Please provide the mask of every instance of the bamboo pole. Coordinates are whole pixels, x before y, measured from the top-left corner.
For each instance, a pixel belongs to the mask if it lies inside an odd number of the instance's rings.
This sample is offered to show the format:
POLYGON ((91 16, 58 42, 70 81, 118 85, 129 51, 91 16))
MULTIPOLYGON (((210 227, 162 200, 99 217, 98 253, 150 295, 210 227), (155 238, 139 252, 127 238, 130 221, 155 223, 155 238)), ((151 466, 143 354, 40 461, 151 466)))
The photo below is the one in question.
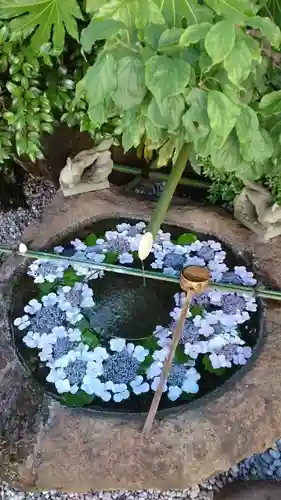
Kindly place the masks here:
MULTIPOLYGON (((142 278, 153 279, 160 281, 172 283, 179 285, 180 281, 178 277, 168 276, 158 272, 132 268, 128 267, 104 263, 99 264, 79 259, 75 259, 61 255, 53 253, 29 250, 23 252, 19 250, 14 250, 0 245, 0 254, 15 255, 19 255, 26 258, 37 259, 43 259, 67 262, 71 265, 74 264, 84 266, 97 271, 104 271, 133 276, 142 278)), ((246 293, 259 298, 272 300, 281 301, 281 292, 279 291, 269 289, 258 285, 253 287, 249 286, 230 284, 218 283, 210 280, 209 285, 210 287, 221 291, 242 293, 246 293)))

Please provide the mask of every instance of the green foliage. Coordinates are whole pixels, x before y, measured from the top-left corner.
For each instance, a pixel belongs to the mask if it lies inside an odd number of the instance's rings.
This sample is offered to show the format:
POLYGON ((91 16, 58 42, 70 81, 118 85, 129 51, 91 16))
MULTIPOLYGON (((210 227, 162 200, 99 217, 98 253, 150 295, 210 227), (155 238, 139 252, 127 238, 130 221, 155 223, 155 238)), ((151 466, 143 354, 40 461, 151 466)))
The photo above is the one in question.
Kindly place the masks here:
POLYGON ((94 233, 92 233, 88 235, 85 240, 85 244, 88 246, 94 246, 96 245, 97 237, 94 233))
POLYGON ((209 358, 209 356, 204 356, 203 359, 203 365, 205 370, 210 373, 218 376, 222 376, 225 374, 226 370, 226 368, 215 369, 213 368, 209 358))
POLYGON ((44 51, 45 44, 50 44, 54 54, 59 54, 64 50, 65 32, 78 41, 79 34, 76 19, 83 19, 77 0, 41 0, 1 0, 0 5, 0 19, 10 19, 9 27, 13 33, 14 37, 20 36, 29 37, 31 50, 36 54, 41 51, 44 51))
POLYGON ((98 335, 96 335, 88 329, 85 329, 82 334, 81 338, 82 342, 86 344, 92 349, 96 347, 100 342, 97 336, 98 335))
POLYGON ((62 402, 68 406, 73 407, 78 407, 85 406, 91 404, 95 397, 88 394, 81 390, 76 393, 77 394, 66 393, 62 394, 61 398, 62 402))
POLYGON ((279 144, 280 132, 272 134, 272 120, 281 114, 281 98, 268 77, 272 67, 270 55, 281 44, 281 31, 268 15, 264 17, 257 15, 263 4, 249 0, 205 0, 203 5, 195 0, 106 0, 98 2, 91 0, 87 5, 92 14, 91 22, 85 29, 81 40, 84 50, 89 50, 97 40, 104 39, 105 43, 96 61, 88 70, 81 84, 89 104, 89 115, 94 124, 102 125, 114 116, 119 117, 116 133, 122 135, 122 143, 125 150, 142 145, 146 157, 150 157, 154 150, 158 155, 158 167, 164 166, 171 160, 175 163, 183 146, 187 143, 191 156, 210 157, 213 165, 219 172, 256 179, 263 175, 265 170, 277 165, 281 155, 279 144), (263 52, 264 42, 270 47, 270 52, 263 52))
POLYGON ((64 286, 70 286, 72 287, 76 282, 81 281, 81 276, 78 276, 72 267, 68 267, 64 272, 63 283, 64 286))
MULTIPOLYGON (((63 122, 72 127, 77 126, 82 131, 95 135, 96 130, 89 117, 87 110, 87 104, 82 95, 75 97, 75 86, 80 81, 91 62, 95 60, 95 51, 86 61, 81 52, 81 48, 77 41, 71 39, 67 36, 64 42, 64 51, 60 56, 51 43, 44 43, 40 50, 37 46, 32 49, 34 43, 40 39, 39 34, 49 37, 50 34, 42 17, 37 17, 38 29, 31 29, 34 36, 30 37, 23 28, 23 22, 29 18, 24 15, 18 16, 22 9, 34 13, 36 9, 46 8, 45 16, 51 7, 58 7, 58 16, 56 20, 60 33, 64 33, 64 26, 70 34, 72 22, 68 15, 73 16, 73 21, 76 26, 74 2, 65 3, 60 0, 45 0, 41 2, 8 2, 0 0, 0 17, 9 18, 0 23, 0 87, 1 93, 0 106, 0 165, 7 160, 19 157, 23 161, 28 160, 35 161, 43 158, 42 143, 43 134, 51 134, 56 125, 63 122), (17 25, 17 29, 11 28, 17 25), (10 20, 11 16, 16 19, 10 20)), ((55 42, 55 25, 52 34, 55 42)))
POLYGON ((181 234, 177 240, 177 244, 182 245, 188 245, 196 241, 197 241, 197 236, 193 233, 188 232, 186 233, 181 234))

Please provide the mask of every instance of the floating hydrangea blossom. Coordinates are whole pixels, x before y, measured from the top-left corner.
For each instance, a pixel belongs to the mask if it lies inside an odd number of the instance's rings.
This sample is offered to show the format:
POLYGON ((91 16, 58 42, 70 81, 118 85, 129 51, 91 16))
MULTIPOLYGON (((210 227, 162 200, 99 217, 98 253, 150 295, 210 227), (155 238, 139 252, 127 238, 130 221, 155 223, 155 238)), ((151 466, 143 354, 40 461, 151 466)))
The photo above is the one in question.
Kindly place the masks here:
POLYGON ((214 353, 210 354, 209 358, 213 368, 215 369, 226 368, 231 368, 232 364, 239 365, 244 365, 251 356, 252 354, 252 349, 248 346, 244 346, 232 344, 227 344, 214 353))
MULTIPOLYGON (((77 393, 79 389, 85 390, 86 387, 89 380, 94 380, 102 374, 102 364, 97 362, 93 358, 93 353, 87 349, 88 346, 84 346, 79 349, 70 351, 65 355, 59 358, 56 363, 53 364, 46 379, 49 382, 54 383, 58 393, 60 394, 69 392, 73 394, 77 393), (57 363, 60 359, 61 363, 57 363)), ((93 394, 93 392, 88 392, 89 394, 93 394)))
POLYGON ((84 346, 80 343, 81 339, 81 332, 79 329, 75 329, 71 328, 67 329, 62 326, 53 328, 51 334, 41 336, 38 342, 38 348, 42 350, 39 354, 39 358, 43 361, 48 362, 47 365, 50 366, 57 360, 66 355, 71 351, 84 346))
MULTIPOLYGON (((200 379, 200 375, 195 368, 187 368, 183 365, 179 365, 173 364, 171 370, 164 388, 163 392, 167 392, 167 396, 171 401, 175 401, 181 396, 182 392, 193 394, 196 394, 199 390, 198 380, 200 379)), ((151 385, 151 390, 156 391, 160 381, 160 377, 155 377, 151 385)))
POLYGON ((66 312, 66 317, 71 323, 75 323, 79 321, 83 318, 81 311, 83 308, 94 307, 93 295, 93 291, 87 284, 83 283, 77 282, 73 287, 67 286, 60 287, 57 294, 58 306, 61 310, 66 312))
POLYGON ((68 268, 69 264, 66 262, 52 260, 52 261, 44 259, 39 259, 30 264, 27 273, 28 275, 33 277, 35 283, 43 283, 46 281, 52 283, 58 279, 62 279, 64 275, 64 271, 68 268))
POLYGON ((14 325, 18 327, 18 329, 22 330, 28 328, 29 331, 35 334, 43 334, 43 333, 47 334, 51 333, 53 328, 57 326, 65 325, 68 323, 65 312, 60 309, 56 303, 53 305, 45 305, 43 302, 43 306, 36 310, 34 307, 31 313, 30 311, 30 315, 26 315, 21 318, 16 318, 14 321, 14 325))

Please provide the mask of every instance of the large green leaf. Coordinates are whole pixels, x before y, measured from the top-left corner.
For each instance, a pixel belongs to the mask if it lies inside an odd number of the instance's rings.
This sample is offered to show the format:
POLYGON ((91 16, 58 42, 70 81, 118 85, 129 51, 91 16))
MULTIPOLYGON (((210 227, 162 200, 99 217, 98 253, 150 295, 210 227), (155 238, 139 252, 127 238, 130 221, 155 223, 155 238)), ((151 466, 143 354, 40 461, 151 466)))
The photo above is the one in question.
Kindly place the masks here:
POLYGON ((221 137, 221 145, 223 145, 230 133, 234 127, 238 116, 240 112, 240 108, 221 92, 217 91, 210 91, 208 94, 208 114, 211 126, 211 127, 216 135, 217 136, 221 137))
POLYGON ((195 24, 188 27, 181 36, 180 41, 180 45, 184 46, 188 46, 196 43, 202 39, 204 39, 211 28, 213 24, 209 23, 205 22, 206 23, 195 24))
POLYGON ((172 48, 178 44, 181 36, 184 30, 180 28, 172 28, 166 30, 161 34, 158 45, 158 50, 162 52, 168 49, 172 48))
POLYGON ((251 1, 252 0, 205 0, 205 3, 211 8, 218 14, 230 20, 234 23, 242 23, 246 20, 248 16, 255 16, 255 10, 251 1))
POLYGON ((259 129, 259 123, 257 115, 255 111, 250 107, 246 105, 242 107, 241 112, 237 119, 236 123, 236 127, 237 133, 240 143, 246 143, 246 144, 250 142, 253 134, 259 129))
POLYGON ((211 160, 213 165, 218 169, 227 171, 231 172, 237 170, 242 161, 239 142, 236 134, 232 133, 228 137, 224 144, 221 148, 215 148, 212 143, 212 147, 211 160))
POLYGON ((217 23, 208 31, 205 41, 205 47, 207 52, 212 59, 213 64, 217 64, 225 59, 234 47, 235 39, 235 27, 233 23, 229 21, 225 20, 217 23))
POLYGON ((10 26, 13 34, 20 33, 26 34, 31 32, 31 47, 38 53, 43 45, 51 41, 53 45, 53 50, 58 53, 62 52, 64 48, 65 32, 78 41, 79 36, 76 19, 83 19, 77 0, 1 0, 0 7, 0 18, 11 19, 10 26))
POLYGON ((158 49, 159 40, 162 34, 165 30, 165 25, 163 24, 156 24, 152 23, 145 28, 144 33, 144 42, 150 47, 154 50, 158 49))
POLYGON ((117 64, 117 86, 112 96, 113 99, 116 105, 122 109, 127 110, 141 103, 146 93, 145 78, 145 67, 142 61, 133 57, 127 57, 119 60, 117 64))
POLYGON ((256 17, 252 17, 246 22, 255 29, 259 29, 264 37, 275 47, 279 48, 281 41, 281 32, 278 26, 269 18, 257 16, 256 17))
POLYGON ((90 51, 97 40, 103 40, 115 35, 122 29, 126 26, 121 22, 116 20, 110 19, 103 20, 93 18, 88 26, 82 30, 81 35, 81 42, 82 48, 86 51, 90 51))
POLYGON ((265 130, 261 129, 262 130, 253 130, 251 136, 251 141, 246 143, 241 143, 241 153, 243 157, 246 161, 262 163, 263 162, 270 158, 274 150, 272 141, 269 135, 265 130))
POLYGON ((165 129, 159 127, 154 125, 148 117, 146 117, 145 121, 146 137, 147 135, 146 142, 146 148, 150 150, 151 151, 156 150, 159 148, 169 139, 170 135, 165 129))
POLYGON ((237 29, 237 37, 243 40, 247 47, 250 53, 252 59, 261 62, 261 50, 260 43, 255 39, 251 36, 246 33, 241 29, 237 29))
POLYGON ((84 80, 85 84, 85 88, 87 95, 90 107, 95 106, 102 103, 106 98, 110 97, 115 90, 117 85, 117 64, 115 60, 112 55, 107 53, 103 53, 98 59, 94 65, 88 69, 84 80))
POLYGON ((238 85, 248 77, 251 71, 252 65, 252 59, 251 54, 246 44, 243 39, 237 37, 233 48, 229 54, 224 61, 224 67, 228 74, 228 77, 231 82, 238 85))
POLYGON ((213 18, 213 14, 211 10, 204 5, 200 4, 197 0, 153 0, 158 6, 160 8, 169 27, 182 27, 182 20, 185 19, 188 25, 202 22, 209 21, 213 18))
POLYGON ((193 141, 202 137, 204 137, 209 133, 210 129, 210 124, 207 110, 208 94, 206 91, 197 88, 193 88, 186 98, 187 103, 189 107, 188 111, 186 112, 182 119, 186 134, 185 136, 187 141, 193 141))
POLYGON ((145 132, 145 119, 140 106, 140 109, 136 108, 126 111, 120 121, 119 126, 117 133, 122 133, 122 144, 125 152, 133 147, 137 148, 141 142, 142 139, 145 132))
POLYGON ((262 98, 259 105, 259 112, 262 116, 267 117, 280 114, 281 112, 281 90, 277 91, 275 91, 265 95, 262 98))
POLYGON ((179 95, 166 98, 160 105, 153 97, 148 108, 148 112, 147 116, 155 125, 161 128, 166 128, 169 132, 173 132, 180 126, 181 120, 185 107, 185 101, 182 95, 180 93, 179 95))
POLYGON ((127 26, 127 27, 132 28, 136 27, 141 30, 151 23, 160 24, 164 23, 164 18, 159 8, 154 0, 109 0, 106 2, 101 0, 101 4, 100 9, 95 13, 98 18, 119 20, 127 26))
POLYGON ((163 55, 158 55, 149 59, 146 64, 146 83, 148 88, 160 103, 166 98, 171 96, 180 94, 188 84, 191 74, 191 68, 189 64, 180 59, 173 59, 163 55))

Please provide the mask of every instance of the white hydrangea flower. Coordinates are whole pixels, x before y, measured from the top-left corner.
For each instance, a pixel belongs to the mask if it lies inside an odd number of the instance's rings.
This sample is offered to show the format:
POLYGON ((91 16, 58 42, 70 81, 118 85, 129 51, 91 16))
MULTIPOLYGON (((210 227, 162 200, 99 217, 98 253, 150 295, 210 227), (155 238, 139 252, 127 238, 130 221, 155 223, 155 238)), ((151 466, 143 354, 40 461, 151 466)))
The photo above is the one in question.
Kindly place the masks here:
POLYGON ((124 264, 128 264, 133 263, 134 260, 133 255, 128 252, 123 252, 125 253, 120 254, 118 258, 119 262, 124 265, 124 264))
POLYGON ((202 317, 198 315, 193 319, 193 321, 194 325, 199 328, 199 332, 202 336, 207 337, 211 336, 214 332, 214 329, 210 324, 208 320, 208 317, 202 317))
POLYGON ((105 388, 107 391, 111 391, 113 394, 113 400, 118 403, 130 397, 130 393, 128 389, 126 384, 122 383, 115 384, 111 381, 109 381, 105 383, 105 388))
POLYGON ((44 259, 38 259, 31 264, 28 268, 27 274, 33 277, 35 283, 43 283, 46 281, 51 283, 55 282, 56 279, 60 279, 64 277, 64 272, 67 268, 69 264, 67 262, 57 261, 53 259, 52 260, 44 259))
POLYGON ((76 251, 82 251, 86 249, 87 247, 88 246, 79 239, 80 238, 76 238, 70 242, 73 247, 74 247, 76 251))
POLYGON ((50 307, 56 305, 58 302, 58 298, 56 294, 57 293, 52 292, 47 295, 42 297, 42 299, 41 299, 44 306, 45 307, 50 307))
POLYGON ((30 320, 28 315, 24 315, 24 316, 16 318, 14 321, 14 325, 20 330, 23 330, 27 328, 30 324, 30 320))
POLYGON ((247 285, 252 286, 256 284, 258 282, 257 281, 254 277, 252 272, 248 272, 245 266, 235 266, 234 269, 234 273, 241 278, 244 285, 247 285))
POLYGON ((46 380, 55 384, 58 393, 69 392, 74 394, 81 388, 86 387, 89 382, 96 377, 102 375, 102 364, 95 362, 92 358, 92 353, 88 351, 88 346, 81 346, 80 349, 72 350, 66 355, 60 358, 54 363, 46 380))
POLYGON ((150 387, 148 383, 144 381, 144 380, 143 376, 139 375, 130 383, 130 387, 131 386, 134 393, 135 394, 137 395, 148 392, 150 389, 150 387))
POLYGON ((149 354, 149 350, 140 345, 135 345, 131 343, 126 344, 126 348, 129 354, 130 354, 135 358, 141 363, 145 360, 146 356, 149 354))
POLYGON ((99 264, 103 263, 106 257, 105 253, 102 253, 91 252, 87 253, 87 259, 92 261, 97 264, 99 264))
POLYGON ((54 252, 58 254, 60 254, 64 251, 64 247, 60 245, 54 247, 54 252))
POLYGON ((251 356, 253 352, 249 346, 244 346, 233 344, 227 344, 218 349, 214 353, 210 354, 209 358, 213 368, 215 369, 226 368, 231 368, 232 364, 240 365, 244 365, 251 356))
POLYGON ((110 340, 110 347, 111 351, 115 352, 120 352, 125 348, 126 344, 126 343, 125 339, 121 338, 114 338, 110 340))
POLYGON ((180 387, 176 386, 169 386, 168 391, 168 397, 171 401, 175 401, 180 397, 182 393, 182 389, 180 387))
MULTIPOLYGON (((154 391, 156 391, 160 382, 160 377, 158 376, 154 378, 151 384, 151 389, 154 391)), ((167 384, 165 384, 163 389, 163 393, 165 393, 167 390, 167 384)))
POLYGON ((101 363, 102 361, 106 360, 109 356, 108 352, 107 352, 106 348, 100 346, 96 346, 93 351, 91 353, 93 361, 94 360, 101 363))
POLYGON ((68 312, 75 309, 77 315, 81 307, 82 308, 92 307, 95 305, 93 299, 93 291, 86 283, 76 282, 73 287, 67 286, 60 287, 58 290, 58 304, 61 310, 68 312))
POLYGON ((163 365, 163 363, 159 361, 154 361, 156 362, 152 362, 152 364, 147 368, 146 373, 147 379, 155 379, 155 377, 159 376, 161 373, 163 365))
POLYGON ((36 348, 38 347, 38 343, 40 338, 40 334, 36 332, 34 332, 28 331, 26 335, 22 339, 25 344, 30 348, 36 348))
POLYGON ((24 308, 24 311, 29 314, 33 315, 34 314, 41 309, 42 305, 39 301, 35 299, 31 299, 28 303, 24 308))

